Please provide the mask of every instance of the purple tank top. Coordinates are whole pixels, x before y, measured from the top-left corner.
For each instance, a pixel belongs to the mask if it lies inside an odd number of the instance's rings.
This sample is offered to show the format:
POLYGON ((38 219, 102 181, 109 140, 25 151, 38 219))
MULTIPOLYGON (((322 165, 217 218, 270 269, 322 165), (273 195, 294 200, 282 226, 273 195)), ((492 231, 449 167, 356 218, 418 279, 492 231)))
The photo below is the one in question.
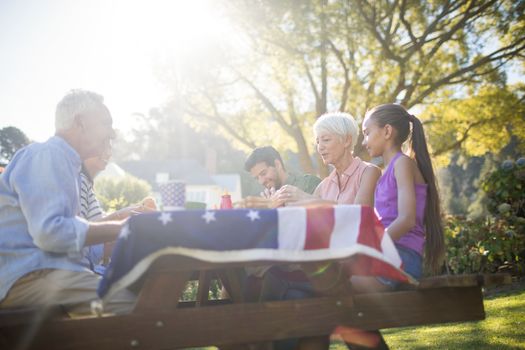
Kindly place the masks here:
MULTIPOLYGON (((397 183, 394 172, 394 165, 397 160, 403 153, 399 153, 394 156, 385 172, 378 181, 375 192, 375 207, 385 228, 386 228, 398 217, 398 192, 397 183)), ((416 225, 407 233, 398 240, 395 243, 415 251, 421 255, 423 255, 425 241, 424 220, 424 215, 426 203, 427 189, 427 184, 415 184, 416 202, 416 225)))

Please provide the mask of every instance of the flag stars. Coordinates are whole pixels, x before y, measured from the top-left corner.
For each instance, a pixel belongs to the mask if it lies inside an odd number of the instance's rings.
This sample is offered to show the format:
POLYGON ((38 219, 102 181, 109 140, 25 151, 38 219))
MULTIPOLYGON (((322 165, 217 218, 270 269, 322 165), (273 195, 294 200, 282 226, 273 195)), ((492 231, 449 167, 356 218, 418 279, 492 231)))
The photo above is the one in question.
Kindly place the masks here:
POLYGON ((162 212, 158 218, 158 220, 162 222, 163 226, 165 226, 170 222, 172 221, 171 213, 167 212, 162 212))
POLYGON ((208 224, 212 221, 216 221, 215 214, 215 212, 210 211, 206 211, 202 216, 202 217, 206 222, 208 224))
POLYGON ((258 219, 260 220, 259 212, 254 210, 250 210, 247 214, 246 216, 249 217, 252 222, 258 219))

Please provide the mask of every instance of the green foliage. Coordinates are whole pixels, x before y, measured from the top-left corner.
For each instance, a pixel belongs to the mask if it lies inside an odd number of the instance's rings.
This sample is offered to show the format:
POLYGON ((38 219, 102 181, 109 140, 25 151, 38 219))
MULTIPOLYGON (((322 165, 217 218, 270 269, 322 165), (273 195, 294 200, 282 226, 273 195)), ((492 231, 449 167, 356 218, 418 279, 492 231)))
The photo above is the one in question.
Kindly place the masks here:
MULTIPOLYGON (((225 0, 221 9, 237 30, 232 42, 222 42, 166 64, 159 75, 173 92, 172 105, 188 118, 194 127, 211 129, 228 136, 234 146, 247 150, 270 142, 282 150, 298 152, 303 172, 312 172, 314 167, 310 155, 313 150, 310 130, 312 124, 319 115, 327 111, 342 110, 361 118, 367 109, 379 103, 398 102, 410 108, 429 104, 446 106, 450 100, 478 94, 480 85, 489 84, 504 88, 506 83, 505 69, 512 60, 520 60, 525 46, 523 35, 523 2, 515 0, 465 3, 459 0, 445 1, 393 1, 370 2, 353 0, 347 1, 259 1, 225 0)), ((509 130, 500 128, 507 125, 509 94, 503 89, 502 95, 494 93, 464 102, 464 108, 456 108, 450 113, 438 113, 434 149, 445 155, 459 142, 475 156, 506 144, 499 142, 508 136, 509 130), (468 132, 470 123, 479 119, 484 123, 473 132, 468 132), (461 121, 452 124, 456 116, 461 121)), ((357 154, 363 151, 358 145, 357 154)))
POLYGON ((10 160, 17 150, 29 144, 30 142, 26 135, 22 131, 15 127, 10 126, 0 129, 0 163, 7 162, 10 160))
POLYGON ((445 234, 447 250, 447 262, 450 269, 454 274, 495 272, 503 270, 518 274, 525 274, 525 236, 522 225, 521 232, 516 231, 516 227, 505 220, 488 218, 469 219, 461 216, 452 216, 447 218, 445 228, 445 234))
POLYGON ((515 86, 504 88, 492 85, 485 86, 479 89, 474 97, 452 100, 447 103, 437 104, 428 107, 421 116, 425 124, 425 129, 437 164, 446 166, 450 160, 450 151, 458 150, 467 157, 482 156, 489 152, 497 155, 503 147, 514 141, 517 151, 525 152, 525 101, 523 97, 525 90, 525 84, 519 84, 515 86))
POLYGON ((504 161, 500 168, 491 173, 489 177, 482 182, 482 189, 487 193, 487 207, 491 214, 506 220, 515 225, 519 226, 520 224, 525 228, 524 224, 525 220, 525 158, 520 158, 515 162, 508 160, 504 161))
POLYGON ((492 216, 470 219, 460 216, 451 216, 447 218, 445 229, 448 253, 448 264, 451 270, 455 273, 493 272, 503 269, 508 269, 514 273, 525 274, 525 158, 520 158, 515 162, 508 160, 502 163, 500 167, 489 174, 482 184, 482 189, 486 194, 487 209, 492 216))
MULTIPOLYGON (((198 285, 198 281, 191 281, 187 283, 186 288, 183 292, 181 300, 186 301, 195 301, 197 298, 198 285)), ((210 281, 210 285, 208 298, 211 300, 216 300, 220 298, 221 289, 222 287, 218 280, 214 279, 210 281)))
POLYGON ((95 180, 95 192, 101 205, 106 212, 112 212, 124 208, 140 201, 151 193, 151 186, 145 181, 129 175, 121 179, 116 179, 105 177, 95 180))

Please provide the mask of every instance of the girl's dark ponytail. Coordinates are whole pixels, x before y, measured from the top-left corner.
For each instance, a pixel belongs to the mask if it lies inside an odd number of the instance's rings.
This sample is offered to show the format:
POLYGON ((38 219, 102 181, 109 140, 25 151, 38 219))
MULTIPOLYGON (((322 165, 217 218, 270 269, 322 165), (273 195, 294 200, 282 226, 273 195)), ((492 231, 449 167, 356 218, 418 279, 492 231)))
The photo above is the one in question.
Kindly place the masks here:
POLYGON ((445 254, 444 231, 441 215, 440 200, 436 181, 426 141, 422 123, 418 118, 412 116, 412 134, 410 142, 411 146, 411 156, 415 159, 423 177, 428 186, 428 190, 425 211, 425 225, 426 233, 425 256, 425 266, 431 273, 439 273, 442 266, 445 254))

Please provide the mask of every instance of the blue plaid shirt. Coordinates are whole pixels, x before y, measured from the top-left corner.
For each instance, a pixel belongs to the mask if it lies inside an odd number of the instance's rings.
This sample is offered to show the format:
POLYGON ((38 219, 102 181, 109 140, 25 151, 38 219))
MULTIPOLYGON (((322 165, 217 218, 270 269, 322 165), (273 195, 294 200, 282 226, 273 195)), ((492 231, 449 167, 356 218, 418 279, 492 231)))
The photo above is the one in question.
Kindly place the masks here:
POLYGON ((77 152, 62 138, 55 136, 43 143, 34 143, 18 151, 0 177, 0 301, 4 299, 8 291, 19 278, 33 271, 44 269, 61 269, 77 271, 89 271, 88 264, 82 253, 88 227, 88 222, 79 217, 79 176, 81 165, 81 160, 77 152))

